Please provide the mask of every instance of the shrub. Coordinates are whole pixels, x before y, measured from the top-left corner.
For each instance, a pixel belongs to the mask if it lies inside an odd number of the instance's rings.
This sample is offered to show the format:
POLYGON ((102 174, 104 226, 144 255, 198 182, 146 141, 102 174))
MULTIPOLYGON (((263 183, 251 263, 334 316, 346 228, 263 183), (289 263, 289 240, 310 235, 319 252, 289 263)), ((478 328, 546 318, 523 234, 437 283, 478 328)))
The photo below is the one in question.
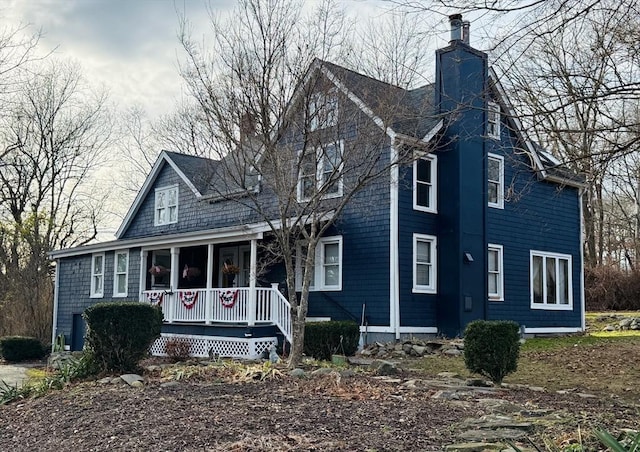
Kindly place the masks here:
POLYGON ((470 372, 479 374, 489 378, 496 384, 501 384, 505 376, 517 370, 517 362, 519 355, 519 324, 512 321, 491 321, 477 320, 468 324, 464 333, 464 359, 466 367, 470 372))
POLYGON ((585 292, 586 306, 587 310, 595 311, 612 310, 636 310, 640 309, 640 273, 637 271, 626 272, 621 270, 617 267, 609 265, 592 268, 585 268, 585 292))
POLYGON ((317 359, 324 360, 330 360, 332 355, 337 353, 349 356, 354 355, 358 347, 359 337, 359 328, 357 323, 349 321, 329 321, 327 322, 311 322, 306 324, 304 342, 304 353, 317 359))
POLYGON ((6 337, 0 338, 0 355, 6 360, 12 362, 18 362, 27 360, 40 359, 46 355, 47 351, 39 340, 32 337, 10 336, 6 337))
POLYGON ((181 338, 173 338, 168 340, 165 345, 165 351, 170 360, 174 362, 184 361, 188 360, 191 356, 191 344, 188 340, 181 338))
POLYGON ((159 337, 163 318, 162 313, 159 307, 137 302, 110 302, 105 303, 99 303, 85 310, 83 315, 87 323, 86 345, 93 353, 96 361, 101 370, 122 372, 137 370, 137 363, 147 355, 149 348, 155 339, 159 337))

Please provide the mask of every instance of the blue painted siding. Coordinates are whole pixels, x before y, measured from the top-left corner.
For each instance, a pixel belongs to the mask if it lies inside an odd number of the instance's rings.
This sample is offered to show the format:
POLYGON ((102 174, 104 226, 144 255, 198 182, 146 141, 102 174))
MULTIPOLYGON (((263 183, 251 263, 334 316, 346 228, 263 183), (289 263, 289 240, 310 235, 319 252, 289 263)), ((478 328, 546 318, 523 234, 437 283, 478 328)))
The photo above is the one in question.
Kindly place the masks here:
POLYGON ((507 194, 503 209, 488 208, 488 242, 503 245, 504 273, 504 302, 488 302, 488 319, 509 319, 532 328, 568 327, 581 328, 581 301, 580 204, 578 189, 545 182, 538 181, 530 169, 530 163, 527 158, 512 151, 517 144, 513 135, 503 124, 501 140, 492 142, 491 152, 505 157, 505 182, 507 194), (569 311, 530 309, 530 250, 572 255, 573 310, 569 311))

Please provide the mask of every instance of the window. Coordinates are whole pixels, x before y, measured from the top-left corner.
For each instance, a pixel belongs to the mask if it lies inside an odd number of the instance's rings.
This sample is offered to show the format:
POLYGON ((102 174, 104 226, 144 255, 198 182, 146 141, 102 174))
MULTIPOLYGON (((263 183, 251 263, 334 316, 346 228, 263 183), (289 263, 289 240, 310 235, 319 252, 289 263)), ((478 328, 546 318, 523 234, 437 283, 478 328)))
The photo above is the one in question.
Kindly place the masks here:
MULTIPOLYGON (((315 251, 315 259, 311 274, 310 291, 337 291, 341 290, 342 282, 342 236, 320 238, 315 251)), ((306 245, 300 242, 297 247, 296 274, 296 286, 297 290, 301 290, 304 265, 306 258, 306 245)))
POLYGON ((488 103, 487 128, 487 135, 492 138, 500 140, 500 107, 497 103, 489 101, 488 103))
POLYGON ((321 129, 333 126, 337 124, 338 114, 338 105, 336 91, 332 90, 327 93, 320 92, 312 95, 309 104, 309 125, 310 131, 321 129))
POLYGON ((531 307, 535 309, 547 309, 568 310, 572 310, 572 295, 571 256, 569 255, 531 251, 530 273, 531 283, 531 307))
POLYGON ((504 160, 502 156, 491 154, 489 154, 488 159, 488 206, 503 209, 504 207, 504 160))
POLYGON ((488 244, 488 296, 491 301, 504 301, 503 288, 503 247, 499 245, 488 244))
POLYGON ((343 165, 343 141, 328 144, 319 148, 314 151, 300 152, 298 157, 301 159, 299 173, 297 195, 299 202, 307 201, 313 198, 314 194, 320 193, 322 198, 332 198, 342 196, 343 192, 342 167, 343 165))
POLYGON ((420 293, 436 293, 436 265, 437 239, 433 236, 418 234, 413 234, 413 292, 420 293))
POLYGON ((104 253, 92 255, 91 277, 91 281, 90 298, 99 298, 103 297, 104 293, 104 253))
POLYGON ((114 282, 113 297, 126 297, 128 294, 128 261, 129 255, 128 251, 116 251, 114 257, 114 282))
POLYGON ((437 195, 437 158, 433 155, 429 155, 418 158, 414 161, 414 165, 413 172, 414 172, 413 203, 414 209, 422 211, 436 213, 437 211, 436 205, 437 195))
POLYGON ((178 218, 178 187, 176 184, 175 186, 159 188, 155 190, 155 212, 154 225, 157 226, 168 224, 176 223, 178 218))

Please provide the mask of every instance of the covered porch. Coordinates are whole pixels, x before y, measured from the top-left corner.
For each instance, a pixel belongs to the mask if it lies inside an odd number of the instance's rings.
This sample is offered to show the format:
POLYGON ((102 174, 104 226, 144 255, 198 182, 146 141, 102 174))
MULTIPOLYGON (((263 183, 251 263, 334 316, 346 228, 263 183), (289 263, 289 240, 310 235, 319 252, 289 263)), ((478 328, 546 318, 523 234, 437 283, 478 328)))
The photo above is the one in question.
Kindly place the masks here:
POLYGON ((292 332, 290 306, 287 300, 278 289, 278 283, 269 283, 264 280, 269 277, 269 272, 264 272, 259 283, 258 276, 258 240, 263 237, 239 237, 232 241, 220 241, 162 244, 141 248, 141 255, 139 300, 161 306, 166 324, 234 325, 252 327, 256 325, 276 325, 288 342, 292 343, 292 332))

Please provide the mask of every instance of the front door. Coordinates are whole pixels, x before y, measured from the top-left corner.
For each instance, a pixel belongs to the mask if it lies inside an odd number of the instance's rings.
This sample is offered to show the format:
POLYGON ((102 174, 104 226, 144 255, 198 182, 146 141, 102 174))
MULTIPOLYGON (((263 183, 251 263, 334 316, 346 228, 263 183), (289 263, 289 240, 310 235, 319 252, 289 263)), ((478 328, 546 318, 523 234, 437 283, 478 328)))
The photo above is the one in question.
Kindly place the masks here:
POLYGON ((250 263, 250 247, 246 245, 241 246, 225 247, 220 249, 219 282, 219 287, 249 287, 250 263))
POLYGON ((71 351, 79 351, 83 350, 84 343, 85 329, 85 322, 81 314, 73 314, 72 319, 71 346, 71 351))

